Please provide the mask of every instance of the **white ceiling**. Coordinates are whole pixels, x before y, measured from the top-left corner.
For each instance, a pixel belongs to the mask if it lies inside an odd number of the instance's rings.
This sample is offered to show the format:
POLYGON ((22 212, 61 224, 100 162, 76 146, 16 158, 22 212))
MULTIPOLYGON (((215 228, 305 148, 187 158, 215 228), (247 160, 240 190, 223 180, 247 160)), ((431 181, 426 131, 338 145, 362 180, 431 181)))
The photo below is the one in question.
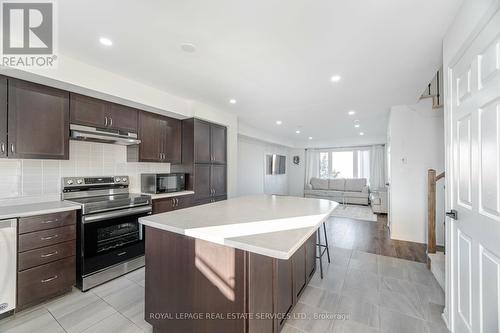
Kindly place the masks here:
POLYGON ((171 1, 79 0, 81 1, 58 1, 59 21, 59 50, 63 54, 161 89, 236 112, 241 120, 249 125, 301 144, 359 141, 359 130, 353 127, 353 120, 359 118, 365 141, 385 137, 388 109, 393 105, 414 103, 441 64, 442 39, 462 0, 333 0, 327 1, 285 0, 195 0, 171 1), (186 42, 194 43, 197 49, 195 53, 185 53, 179 46, 186 42), (99 44, 98 39, 102 36, 110 38, 114 46, 107 48, 99 44), (338 83, 331 83, 330 76, 340 74, 343 79, 338 83), (349 109, 357 110, 354 117, 346 116, 349 109), (237 98, 237 105, 228 104, 230 98, 237 98), (279 127, 274 124, 277 119, 284 121, 279 127), (294 134, 298 127, 301 135, 294 134), (315 138, 309 143, 308 136, 315 138))

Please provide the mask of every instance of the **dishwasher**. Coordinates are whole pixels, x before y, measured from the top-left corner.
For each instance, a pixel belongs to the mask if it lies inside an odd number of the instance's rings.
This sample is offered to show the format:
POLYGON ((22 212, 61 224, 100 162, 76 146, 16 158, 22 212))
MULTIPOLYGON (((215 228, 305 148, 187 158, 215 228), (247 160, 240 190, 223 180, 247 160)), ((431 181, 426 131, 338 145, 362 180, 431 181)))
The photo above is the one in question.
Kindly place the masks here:
POLYGON ((0 220, 0 302, 0 318, 2 318, 2 314, 6 315, 6 313, 15 309, 16 303, 16 287, 17 265, 17 219, 9 219, 7 220, 0 220))

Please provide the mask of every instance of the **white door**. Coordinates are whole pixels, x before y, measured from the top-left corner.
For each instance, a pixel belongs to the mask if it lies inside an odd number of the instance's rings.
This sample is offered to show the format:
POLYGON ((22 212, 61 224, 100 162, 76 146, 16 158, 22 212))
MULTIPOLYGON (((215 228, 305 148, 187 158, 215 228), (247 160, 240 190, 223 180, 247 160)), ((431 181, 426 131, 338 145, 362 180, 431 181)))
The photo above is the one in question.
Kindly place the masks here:
POLYGON ((499 312, 500 308, 500 166, 499 162, 500 150, 500 11, 497 11, 468 44, 448 70, 449 85, 450 139, 450 155, 451 173, 449 193, 452 208, 457 211, 458 219, 454 221, 448 220, 451 225, 450 253, 451 267, 451 307, 453 332, 500 332, 499 312))

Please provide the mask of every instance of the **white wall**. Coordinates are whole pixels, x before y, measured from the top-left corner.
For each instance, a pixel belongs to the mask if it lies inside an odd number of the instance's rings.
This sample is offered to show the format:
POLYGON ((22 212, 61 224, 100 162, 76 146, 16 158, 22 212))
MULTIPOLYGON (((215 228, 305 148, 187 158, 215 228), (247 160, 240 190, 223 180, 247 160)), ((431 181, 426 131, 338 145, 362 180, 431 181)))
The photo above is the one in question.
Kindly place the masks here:
MULTIPOLYGON (((422 243, 427 243, 427 169, 432 168, 436 169, 438 173, 443 171, 445 158, 444 145, 444 122, 442 109, 432 109, 432 99, 425 99, 414 105, 395 106, 391 108, 388 129, 390 136, 390 160, 391 200, 390 204, 391 224, 391 238, 422 243)), ((438 206, 437 216, 442 216, 444 212, 444 206, 442 202, 438 206)), ((442 196, 443 190, 441 181, 438 194, 442 196)))
POLYGON ((304 197, 305 166, 305 149, 293 148, 295 149, 289 149, 289 156, 287 164, 288 170, 288 195, 295 196, 304 197), (300 161, 298 165, 293 163, 293 156, 299 156, 300 161))
POLYGON ((288 195, 288 178, 290 171, 289 165, 287 160, 287 166, 286 173, 282 175, 269 175, 265 174, 265 158, 267 154, 276 154, 285 155, 288 161, 290 159, 289 152, 289 148, 271 143, 239 135, 238 140, 238 196, 261 194, 277 194, 288 195))
POLYGON ((89 65, 61 54, 58 58, 58 69, 32 69, 25 71, 0 67, 0 73, 6 75, 95 97, 157 113, 181 119, 191 117, 197 117, 227 126, 228 130, 228 185, 228 197, 235 196, 237 189, 237 144, 238 122, 236 115, 214 108, 209 105, 171 94, 133 80, 133 78, 122 77, 106 70, 89 65))

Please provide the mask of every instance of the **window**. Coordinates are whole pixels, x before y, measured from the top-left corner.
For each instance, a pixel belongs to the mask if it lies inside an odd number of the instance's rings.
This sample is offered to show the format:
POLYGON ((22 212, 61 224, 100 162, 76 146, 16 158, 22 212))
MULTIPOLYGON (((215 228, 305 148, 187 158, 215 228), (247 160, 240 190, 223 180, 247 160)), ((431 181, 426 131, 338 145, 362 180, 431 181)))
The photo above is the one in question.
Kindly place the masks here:
POLYGON ((370 167, 370 153, 368 149, 358 149, 354 150, 336 150, 320 152, 320 161, 319 165, 320 171, 320 178, 367 178, 369 183, 370 167))
POLYGON ((327 152, 320 152, 320 178, 329 178, 330 174, 329 163, 329 153, 327 152))
POLYGON ((343 151, 339 152, 331 152, 331 178, 353 178, 354 170, 353 165, 354 155, 354 151, 343 151))

